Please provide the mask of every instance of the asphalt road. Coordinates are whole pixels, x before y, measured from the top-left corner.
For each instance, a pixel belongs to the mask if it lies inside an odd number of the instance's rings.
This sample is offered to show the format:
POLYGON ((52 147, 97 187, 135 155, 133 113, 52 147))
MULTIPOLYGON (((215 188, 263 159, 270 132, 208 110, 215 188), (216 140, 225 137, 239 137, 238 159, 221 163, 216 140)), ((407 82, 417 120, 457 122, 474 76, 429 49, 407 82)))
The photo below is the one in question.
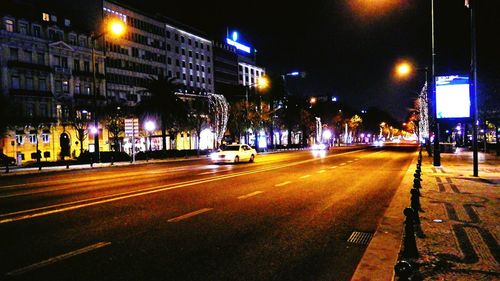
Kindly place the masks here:
POLYGON ((349 280, 367 245, 346 242, 353 232, 373 233, 411 161, 415 147, 394 146, 382 148, 364 148, 357 150, 335 149, 324 155, 313 155, 309 150, 261 155, 252 163, 243 163, 236 165, 212 165, 207 159, 83 170, 4 178, 0 178, 0 279, 17 280, 349 280))

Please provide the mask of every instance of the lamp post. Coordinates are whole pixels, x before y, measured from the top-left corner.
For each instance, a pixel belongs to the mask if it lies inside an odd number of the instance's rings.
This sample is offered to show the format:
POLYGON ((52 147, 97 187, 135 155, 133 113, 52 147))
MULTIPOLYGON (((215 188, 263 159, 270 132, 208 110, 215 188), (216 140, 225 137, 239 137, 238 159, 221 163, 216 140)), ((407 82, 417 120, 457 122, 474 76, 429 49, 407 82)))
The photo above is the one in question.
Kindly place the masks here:
MULTIPOLYGON (((262 90, 269 88, 269 86, 270 82, 268 78, 264 76, 259 76, 256 83, 249 84, 246 88, 245 86, 245 96, 246 102, 245 106, 247 122, 249 118, 249 110, 248 112, 249 104, 249 93, 248 91, 250 87, 257 87, 257 89, 262 90)), ((254 133, 256 137, 255 141, 255 145, 258 149, 258 135, 257 128, 254 128, 254 133)), ((262 112, 261 105, 261 96, 259 95, 259 110, 260 114, 262 112)))
POLYGON ((152 121, 147 121, 144 126, 147 132, 148 132, 149 142, 149 150, 151 153, 152 149, 152 134, 156 128, 156 124, 152 121))
POLYGON ((99 146, 99 132, 98 128, 97 107, 97 100, 96 65, 96 41, 103 36, 108 33, 112 34, 117 37, 122 35, 125 31, 125 26, 123 22, 119 20, 115 19, 109 21, 104 31, 98 34, 92 33, 90 37, 91 41, 92 49, 92 77, 93 99, 94 111, 93 118, 95 131, 93 132, 94 138, 95 163, 100 161, 99 146))

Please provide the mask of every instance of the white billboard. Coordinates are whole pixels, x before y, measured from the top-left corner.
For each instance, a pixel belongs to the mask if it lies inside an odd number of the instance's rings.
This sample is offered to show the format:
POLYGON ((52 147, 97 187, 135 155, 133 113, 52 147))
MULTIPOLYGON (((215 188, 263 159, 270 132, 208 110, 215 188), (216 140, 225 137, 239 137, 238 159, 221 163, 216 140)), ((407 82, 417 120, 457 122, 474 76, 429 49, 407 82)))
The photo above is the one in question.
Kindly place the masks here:
POLYGON ((436 76, 435 84, 436 90, 436 115, 438 119, 451 118, 468 118, 471 116, 470 111, 470 97, 469 76, 452 75, 450 76, 436 76))

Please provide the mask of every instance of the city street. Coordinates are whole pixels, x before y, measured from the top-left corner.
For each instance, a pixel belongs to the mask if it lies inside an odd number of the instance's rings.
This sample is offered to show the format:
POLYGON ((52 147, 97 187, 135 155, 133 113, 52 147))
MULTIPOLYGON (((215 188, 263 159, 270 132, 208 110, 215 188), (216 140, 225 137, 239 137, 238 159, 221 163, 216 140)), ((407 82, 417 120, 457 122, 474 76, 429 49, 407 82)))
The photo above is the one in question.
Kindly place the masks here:
POLYGON ((351 243, 347 241, 354 231, 374 234, 378 223, 415 155, 415 146, 402 146, 335 148, 323 155, 315 155, 309 150, 258 155, 255 163, 213 165, 207 158, 174 162, 156 163, 0 178, 0 250, 2 257, 0 268, 2 278, 17 280, 349 280, 368 243, 351 243))

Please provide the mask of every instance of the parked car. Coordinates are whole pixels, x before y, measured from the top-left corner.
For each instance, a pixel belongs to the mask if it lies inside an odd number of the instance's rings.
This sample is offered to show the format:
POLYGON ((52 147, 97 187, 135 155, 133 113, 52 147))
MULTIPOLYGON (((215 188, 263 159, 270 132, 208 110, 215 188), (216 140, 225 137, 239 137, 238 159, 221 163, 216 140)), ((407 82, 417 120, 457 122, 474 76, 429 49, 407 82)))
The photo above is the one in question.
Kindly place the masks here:
POLYGON ((226 145, 221 146, 219 150, 215 152, 210 155, 212 162, 217 163, 237 163, 243 161, 254 162, 257 153, 255 149, 245 144, 232 144, 226 145))
POLYGON ((10 157, 2 153, 0 153, 0 166, 5 166, 6 164, 11 165, 16 165, 16 159, 12 157, 10 157))

